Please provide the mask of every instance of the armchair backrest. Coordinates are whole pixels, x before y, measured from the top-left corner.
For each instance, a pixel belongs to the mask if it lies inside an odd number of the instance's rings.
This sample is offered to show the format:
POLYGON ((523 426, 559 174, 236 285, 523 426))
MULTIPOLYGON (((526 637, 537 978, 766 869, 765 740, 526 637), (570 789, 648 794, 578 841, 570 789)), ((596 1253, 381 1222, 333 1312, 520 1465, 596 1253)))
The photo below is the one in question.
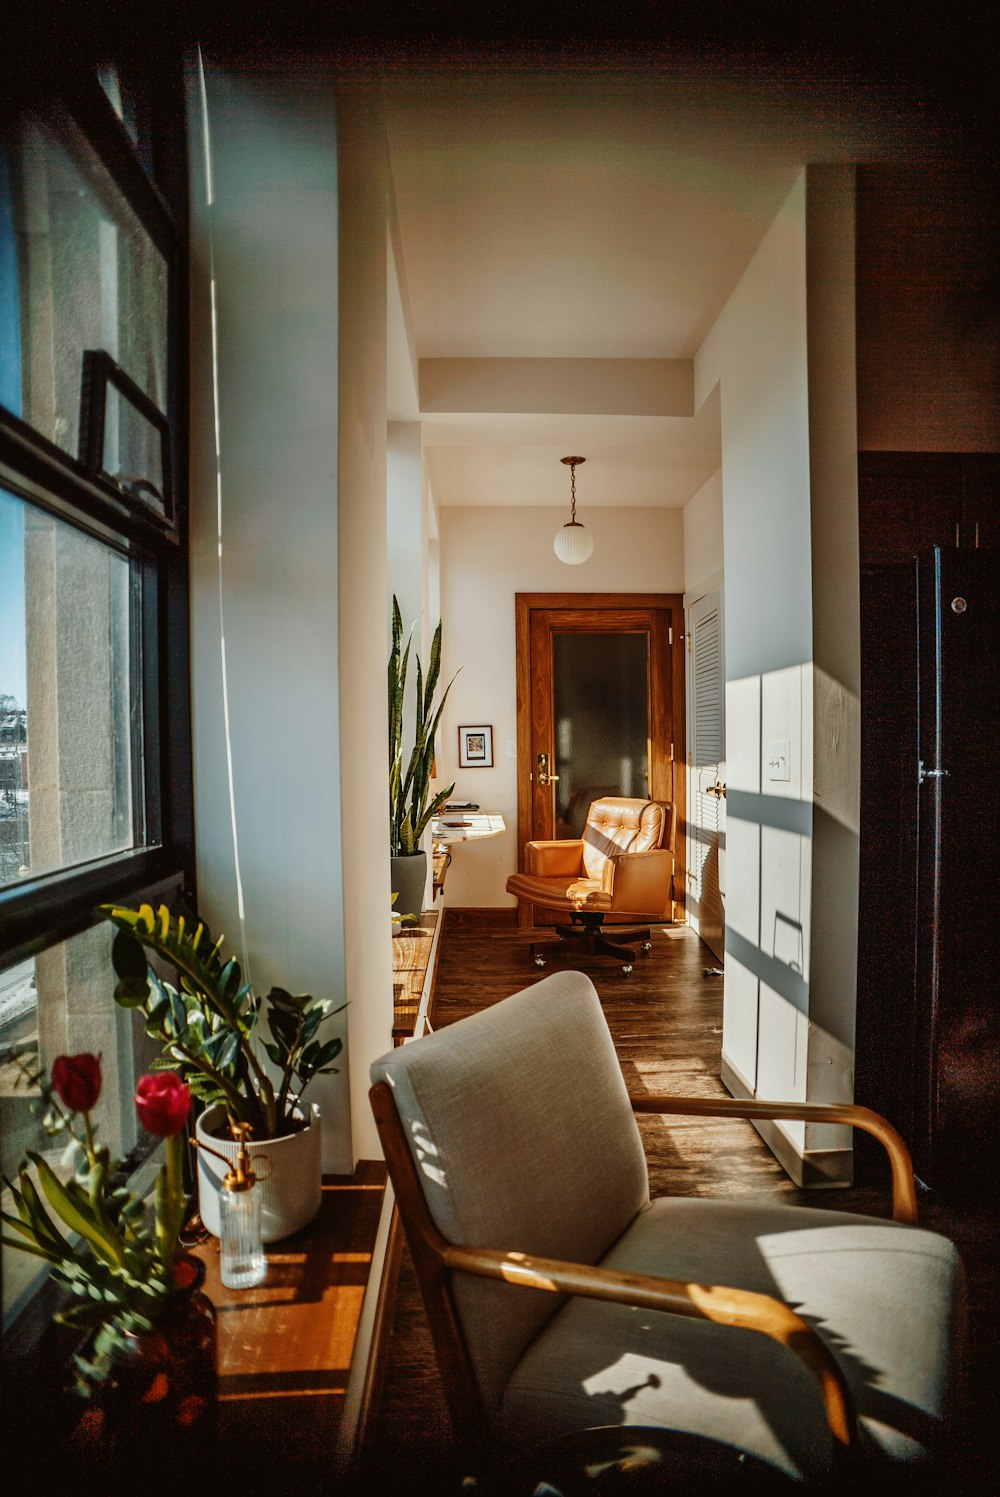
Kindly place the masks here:
MULTIPOLYGON (((649 1198, 645 1155, 611 1036, 594 986, 585 974, 568 971, 554 974, 476 1014, 389 1052, 371 1066, 372 1081, 388 1083, 435 1227, 452 1244, 509 1250, 596 1264, 649 1198)), ((517 1358, 562 1302, 561 1297, 462 1274, 455 1277, 454 1297, 481 1396, 492 1410, 517 1358)))
POLYGON ((635 798, 606 797, 593 802, 588 813, 583 835, 583 855, 585 878, 601 880, 608 857, 625 852, 637 853, 653 850, 669 842, 671 807, 657 802, 635 798))

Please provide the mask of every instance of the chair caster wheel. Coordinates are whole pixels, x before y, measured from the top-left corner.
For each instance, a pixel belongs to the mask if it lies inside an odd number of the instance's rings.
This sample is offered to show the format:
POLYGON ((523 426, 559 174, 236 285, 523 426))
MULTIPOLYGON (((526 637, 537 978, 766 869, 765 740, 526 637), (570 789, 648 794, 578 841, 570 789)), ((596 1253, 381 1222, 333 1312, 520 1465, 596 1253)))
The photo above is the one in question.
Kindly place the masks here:
POLYGON ((652 949, 652 942, 643 942, 641 948, 644 954, 648 954, 652 949))
POLYGON ((623 974, 627 976, 631 974, 633 970, 632 964, 628 963, 622 965, 622 970, 623 974))
POLYGON ((539 955, 534 958, 534 965, 539 968, 544 968, 545 964, 545 958, 539 955))

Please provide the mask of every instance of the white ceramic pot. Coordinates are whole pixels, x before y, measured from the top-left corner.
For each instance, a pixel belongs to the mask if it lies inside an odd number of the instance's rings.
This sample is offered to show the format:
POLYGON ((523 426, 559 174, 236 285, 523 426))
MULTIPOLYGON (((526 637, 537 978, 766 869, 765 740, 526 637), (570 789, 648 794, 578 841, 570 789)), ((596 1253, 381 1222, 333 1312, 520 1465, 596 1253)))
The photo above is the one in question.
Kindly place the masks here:
MULTIPOLYGON (((277 1139, 248 1142, 248 1153, 261 1195, 262 1238, 265 1244, 280 1240, 300 1230, 316 1216, 322 1200, 321 1131, 319 1108, 313 1104, 308 1107, 309 1125, 299 1131, 277 1139)), ((221 1105, 206 1109, 195 1122, 196 1139, 208 1148, 197 1148, 199 1210, 204 1227, 215 1236, 220 1236, 219 1199, 228 1165, 206 1149, 215 1149, 235 1166, 239 1146, 232 1138, 215 1136, 214 1127, 227 1136, 225 1109, 221 1105)))

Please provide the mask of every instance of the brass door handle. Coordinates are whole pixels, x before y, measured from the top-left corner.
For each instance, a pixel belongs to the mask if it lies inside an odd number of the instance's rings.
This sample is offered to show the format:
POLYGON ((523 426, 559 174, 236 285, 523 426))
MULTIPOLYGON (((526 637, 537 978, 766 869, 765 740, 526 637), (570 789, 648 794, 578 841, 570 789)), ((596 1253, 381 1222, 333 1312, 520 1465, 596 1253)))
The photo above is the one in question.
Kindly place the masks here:
POLYGON ((546 753, 540 753, 537 757, 537 783, 543 787, 558 781, 559 776, 550 774, 549 769, 549 755, 546 753))
POLYGON ((704 793, 713 795, 719 798, 726 798, 727 794, 727 786, 721 782, 717 781, 714 785, 707 787, 704 793))

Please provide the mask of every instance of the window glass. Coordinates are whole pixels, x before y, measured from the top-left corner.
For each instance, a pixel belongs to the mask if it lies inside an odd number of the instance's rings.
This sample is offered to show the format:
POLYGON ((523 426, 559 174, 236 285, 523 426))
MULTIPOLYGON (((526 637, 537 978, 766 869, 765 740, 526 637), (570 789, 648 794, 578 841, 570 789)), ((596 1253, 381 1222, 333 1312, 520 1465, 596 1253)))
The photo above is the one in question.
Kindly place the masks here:
POLYGON ((7 193, 7 204, 0 202, 0 239, 4 220, 10 223, 15 247, 18 328, 6 331, 16 335, 20 348, 20 391, 0 388, 0 401, 72 457, 82 456, 81 397, 83 355, 86 350, 103 350, 122 367, 161 412, 166 408, 167 264, 114 183, 71 121, 56 123, 22 122, 0 179, 0 197, 7 193))
POLYGON ((142 828, 135 810, 143 801, 133 771, 133 736, 142 717, 133 698, 130 663, 130 567, 127 559, 110 547, 0 489, 0 888, 24 878, 78 865, 137 845, 142 828))
MULTIPOLYGON (((120 1008, 113 1001, 115 978, 110 958, 114 928, 105 923, 0 972, 0 1174, 13 1180, 28 1149, 42 1154, 57 1172, 65 1174, 64 1141, 48 1139, 36 1104, 41 1093, 25 1084, 23 1068, 36 1072, 40 1063, 48 1073, 59 1054, 95 1053, 101 1057, 102 1093, 92 1115, 100 1142, 107 1144, 115 1161, 145 1155, 149 1142, 140 1131, 132 1101, 137 1077, 149 1069, 158 1052, 132 1011, 120 1008)), ((2 1264, 5 1322, 19 1310, 26 1293, 37 1282, 38 1261, 4 1246, 2 1264)), ((4 1190, 3 1210, 10 1210, 13 1204, 4 1190)))

